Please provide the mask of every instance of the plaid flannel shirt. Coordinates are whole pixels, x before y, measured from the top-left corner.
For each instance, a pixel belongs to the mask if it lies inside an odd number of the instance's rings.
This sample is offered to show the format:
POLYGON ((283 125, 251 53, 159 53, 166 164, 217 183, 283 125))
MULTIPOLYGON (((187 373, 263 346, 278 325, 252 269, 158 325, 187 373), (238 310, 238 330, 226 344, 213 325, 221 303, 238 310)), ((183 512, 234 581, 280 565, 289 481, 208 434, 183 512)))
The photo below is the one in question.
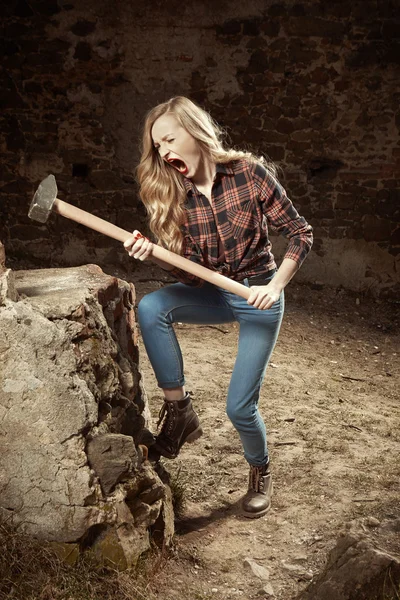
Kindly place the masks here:
MULTIPOLYGON (((292 259, 301 265, 309 251, 313 242, 312 227, 298 213, 277 180, 270 174, 262 164, 240 159, 227 164, 217 164, 217 174, 213 185, 211 202, 200 193, 190 179, 184 178, 187 195, 185 221, 181 227, 184 238, 182 256, 230 278, 239 281, 255 275, 260 275, 276 267, 268 235, 268 228, 285 236, 289 241, 284 257, 292 259), (224 262, 218 262, 218 236, 224 249, 224 262)), ((179 268, 174 268, 168 272, 181 282, 196 287, 201 287, 205 281, 179 268)))

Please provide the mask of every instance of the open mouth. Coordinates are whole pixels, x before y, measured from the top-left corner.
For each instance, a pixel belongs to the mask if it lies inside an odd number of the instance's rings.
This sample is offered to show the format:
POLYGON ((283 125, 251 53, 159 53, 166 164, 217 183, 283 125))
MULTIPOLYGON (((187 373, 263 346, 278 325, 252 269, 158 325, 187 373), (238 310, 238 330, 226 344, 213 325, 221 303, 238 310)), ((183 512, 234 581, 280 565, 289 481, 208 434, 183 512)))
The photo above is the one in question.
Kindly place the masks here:
POLYGON ((188 172, 188 168, 184 162, 182 160, 174 158, 172 158, 166 161, 170 164, 177 170, 182 174, 184 175, 188 172))

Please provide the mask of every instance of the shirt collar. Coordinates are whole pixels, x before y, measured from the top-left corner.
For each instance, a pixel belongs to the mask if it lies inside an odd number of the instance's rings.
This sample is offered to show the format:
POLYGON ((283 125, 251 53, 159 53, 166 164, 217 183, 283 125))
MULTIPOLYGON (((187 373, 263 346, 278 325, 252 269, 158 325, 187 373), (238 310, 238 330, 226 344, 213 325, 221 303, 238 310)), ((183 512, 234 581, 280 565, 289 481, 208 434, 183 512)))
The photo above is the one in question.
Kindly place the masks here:
POLYGON ((216 168, 216 172, 218 173, 222 173, 231 175, 234 174, 234 170, 233 169, 228 162, 224 164, 222 163, 217 163, 216 168))
MULTIPOLYGON (((216 166, 216 173, 219 173, 229 175, 233 175, 234 171, 232 167, 227 163, 223 164, 224 163, 217 163, 216 166)), ((193 193, 195 186, 191 180, 185 177, 184 177, 183 181, 187 192, 189 193, 189 192, 193 193)))

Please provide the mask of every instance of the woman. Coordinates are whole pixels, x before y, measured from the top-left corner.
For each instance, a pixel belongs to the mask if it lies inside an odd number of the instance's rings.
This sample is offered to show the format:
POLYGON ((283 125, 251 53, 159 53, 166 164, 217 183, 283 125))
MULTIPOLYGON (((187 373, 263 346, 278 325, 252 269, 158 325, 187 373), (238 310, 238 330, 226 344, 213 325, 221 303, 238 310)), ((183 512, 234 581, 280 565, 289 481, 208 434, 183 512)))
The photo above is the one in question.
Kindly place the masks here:
POLYGON ((138 170, 141 197, 149 216, 149 226, 158 244, 189 259, 251 287, 251 295, 247 300, 152 257, 153 243, 136 231, 124 245, 130 256, 140 260, 152 260, 180 281, 144 296, 138 307, 138 318, 145 346, 159 385, 164 394, 164 404, 160 414, 161 431, 156 438, 155 450, 164 457, 175 458, 185 442, 195 441, 203 432, 185 387, 182 356, 172 323, 212 324, 236 321, 240 324, 238 350, 227 397, 227 413, 241 438, 245 457, 250 466, 249 487, 242 501, 243 514, 251 518, 262 516, 270 509, 272 485, 265 426, 258 409, 261 384, 280 329, 284 307, 284 288, 305 258, 312 244, 312 229, 297 212, 274 176, 274 168, 250 153, 223 148, 221 131, 206 112, 185 97, 175 97, 151 110, 146 117, 143 134, 143 150, 138 170), (268 236, 268 225, 288 238, 289 242, 282 264, 277 270, 268 236))

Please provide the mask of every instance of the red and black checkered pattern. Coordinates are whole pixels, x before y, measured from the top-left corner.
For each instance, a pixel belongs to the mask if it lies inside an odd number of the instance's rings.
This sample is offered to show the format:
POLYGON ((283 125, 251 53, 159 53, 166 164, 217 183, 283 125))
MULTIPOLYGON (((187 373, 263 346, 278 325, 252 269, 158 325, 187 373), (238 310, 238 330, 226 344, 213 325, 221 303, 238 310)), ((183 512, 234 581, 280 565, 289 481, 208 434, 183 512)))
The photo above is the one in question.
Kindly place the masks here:
MULTIPOLYGON (((218 272, 232 279, 240 281, 247 277, 259 275, 276 267, 268 235, 268 228, 285 236, 289 241, 285 256, 294 260, 300 265, 304 260, 312 245, 312 227, 299 215, 280 184, 260 163, 253 163, 243 159, 226 164, 217 164, 217 173, 213 187, 211 202, 197 190, 191 181, 185 177, 184 181, 187 191, 186 218, 181 230, 184 235, 183 256, 210 269, 218 272), (218 237, 222 244, 225 256, 223 262, 218 260, 218 237)), ((181 282, 198 287, 204 285, 201 279, 175 267, 170 273, 181 282)))

